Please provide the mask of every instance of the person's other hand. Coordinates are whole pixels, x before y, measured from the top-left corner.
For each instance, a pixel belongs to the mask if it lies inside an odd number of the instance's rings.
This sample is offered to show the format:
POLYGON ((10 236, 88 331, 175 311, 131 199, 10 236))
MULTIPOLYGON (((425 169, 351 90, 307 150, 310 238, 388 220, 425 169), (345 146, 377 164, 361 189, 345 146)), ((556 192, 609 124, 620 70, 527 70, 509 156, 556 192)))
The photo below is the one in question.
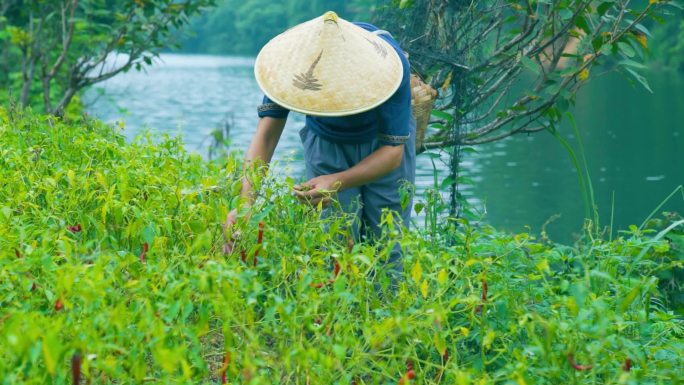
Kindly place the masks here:
POLYGON ((233 209, 229 213, 223 226, 224 241, 223 248, 223 253, 228 254, 232 253, 235 242, 239 236, 238 232, 234 230, 234 226, 237 220, 237 216, 238 212, 237 209, 233 209))
POLYGON ((331 174, 332 175, 324 175, 316 177, 300 185, 294 186, 294 194, 300 201, 315 206, 320 203, 325 207, 329 205, 334 196, 340 189, 342 183, 336 176, 331 174))

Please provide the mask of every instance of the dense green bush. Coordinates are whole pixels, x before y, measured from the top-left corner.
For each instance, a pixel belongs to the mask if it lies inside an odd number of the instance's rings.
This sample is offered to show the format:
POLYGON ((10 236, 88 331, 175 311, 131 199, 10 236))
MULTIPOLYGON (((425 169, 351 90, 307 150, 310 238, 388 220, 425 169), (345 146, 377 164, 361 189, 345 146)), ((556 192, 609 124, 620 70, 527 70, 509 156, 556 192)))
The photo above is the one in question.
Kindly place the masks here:
POLYGON ((214 383, 223 381, 231 383, 368 384, 572 384, 675 384, 683 382, 684 321, 670 310, 656 277, 682 263, 682 238, 675 222, 656 235, 634 229, 609 242, 588 237, 577 247, 560 246, 525 234, 502 234, 485 225, 465 220, 439 222, 438 231, 401 233, 387 215, 388 233, 378 244, 348 244, 344 217, 320 221, 317 210, 299 205, 287 190, 294 181, 257 180, 262 190, 253 216, 242 224, 242 238, 233 255, 221 255, 221 221, 236 202, 238 162, 232 157, 221 163, 207 163, 197 155, 186 153, 177 139, 163 138, 158 144, 144 138, 130 145, 112 129, 90 119, 70 122, 16 111, 0 116, 0 383, 71 384, 75 376, 93 383, 214 383), (395 293, 387 290, 387 280, 380 266, 396 241, 404 248, 404 277, 395 293), (263 242, 258 244, 259 222, 264 223, 263 242), (337 276, 330 270, 334 259, 341 270, 337 276), (257 267, 251 260, 258 253, 257 267))

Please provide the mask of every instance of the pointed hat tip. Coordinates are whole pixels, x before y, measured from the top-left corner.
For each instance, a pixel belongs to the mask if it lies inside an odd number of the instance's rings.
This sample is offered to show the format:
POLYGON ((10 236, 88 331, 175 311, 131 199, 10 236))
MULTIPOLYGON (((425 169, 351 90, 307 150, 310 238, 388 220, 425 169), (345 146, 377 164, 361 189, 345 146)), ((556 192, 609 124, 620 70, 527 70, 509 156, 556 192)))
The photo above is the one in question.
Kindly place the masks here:
POLYGON ((331 11, 327 11, 323 16, 323 22, 332 21, 336 23, 338 22, 338 16, 335 12, 331 11))

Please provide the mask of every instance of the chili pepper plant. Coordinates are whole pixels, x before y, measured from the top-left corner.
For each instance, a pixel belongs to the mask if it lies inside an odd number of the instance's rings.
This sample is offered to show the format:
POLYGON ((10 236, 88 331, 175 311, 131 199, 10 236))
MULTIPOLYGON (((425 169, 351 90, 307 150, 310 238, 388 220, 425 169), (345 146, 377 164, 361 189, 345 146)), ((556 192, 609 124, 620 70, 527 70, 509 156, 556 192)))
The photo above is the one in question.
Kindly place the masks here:
MULTIPOLYGON (((249 215, 243 209, 237 224, 240 236, 229 255, 223 255, 223 223, 229 210, 241 206, 239 195, 242 164, 235 156, 212 162, 184 150, 179 139, 141 137, 129 144, 112 128, 87 118, 69 122, 15 110, 0 112, 0 384, 88 383, 381 384, 678 384, 684 377, 684 322, 664 292, 660 276, 682 266, 682 226, 670 226, 666 234, 634 228, 611 240, 586 235, 576 246, 559 245, 533 235, 502 233, 480 221, 428 218, 429 223, 406 232, 387 214, 385 235, 378 240, 351 239, 349 217, 324 215, 319 208, 302 205, 290 194, 294 179, 247 170, 260 193, 249 215), (403 251, 403 268, 394 287, 386 261, 397 243, 403 251)), ((422 206, 434 213, 431 202, 422 206)))

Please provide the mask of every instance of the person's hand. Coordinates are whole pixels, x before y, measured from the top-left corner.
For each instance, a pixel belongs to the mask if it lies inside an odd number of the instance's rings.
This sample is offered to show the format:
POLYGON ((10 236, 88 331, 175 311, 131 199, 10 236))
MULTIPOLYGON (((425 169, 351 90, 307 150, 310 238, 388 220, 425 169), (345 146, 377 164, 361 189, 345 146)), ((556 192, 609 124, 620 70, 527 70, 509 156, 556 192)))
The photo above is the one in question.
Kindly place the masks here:
POLYGON ((300 201, 315 206, 320 203, 325 207, 329 205, 335 194, 340 190, 342 183, 335 175, 331 174, 332 175, 324 175, 316 177, 300 185, 294 186, 294 194, 300 201))
POLYGON ((223 250, 223 254, 228 254, 232 253, 234 245, 240 234, 237 230, 234 230, 234 225, 236 224, 238 212, 237 209, 233 209, 229 213, 223 226, 224 241, 223 250))

